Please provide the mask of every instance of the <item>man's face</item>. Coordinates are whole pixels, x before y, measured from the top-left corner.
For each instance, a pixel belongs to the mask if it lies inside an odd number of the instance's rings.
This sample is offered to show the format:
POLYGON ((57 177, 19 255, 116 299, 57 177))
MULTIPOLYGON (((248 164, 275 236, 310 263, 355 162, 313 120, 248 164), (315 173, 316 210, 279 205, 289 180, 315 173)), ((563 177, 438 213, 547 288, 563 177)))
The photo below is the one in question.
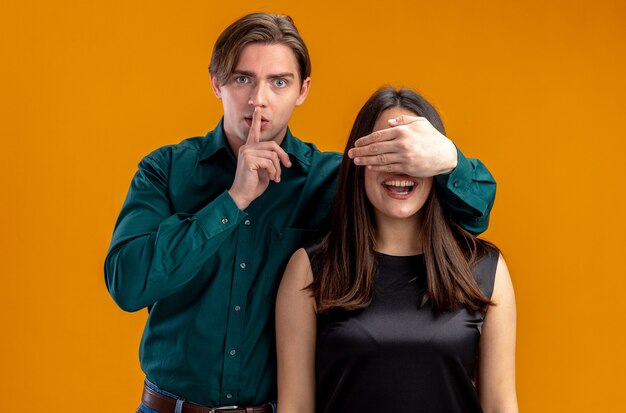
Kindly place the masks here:
POLYGON ((280 44, 254 44, 248 45, 243 49, 233 72, 224 85, 219 85, 214 75, 211 79, 214 91, 217 97, 222 100, 224 112, 224 128, 228 142, 235 153, 246 142, 250 128, 255 107, 259 107, 262 118, 260 141, 274 140, 280 145, 286 132, 288 122, 295 107, 301 105, 306 98, 311 78, 306 79, 301 84, 297 62, 293 51, 287 46, 280 44))

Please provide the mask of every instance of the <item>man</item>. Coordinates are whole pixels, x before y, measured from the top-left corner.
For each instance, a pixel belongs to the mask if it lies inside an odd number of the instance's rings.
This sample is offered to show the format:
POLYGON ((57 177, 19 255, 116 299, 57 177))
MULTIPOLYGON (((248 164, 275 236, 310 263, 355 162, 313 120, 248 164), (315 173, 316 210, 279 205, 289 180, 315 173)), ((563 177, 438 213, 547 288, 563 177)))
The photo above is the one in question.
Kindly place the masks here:
MULTIPOLYGON (((319 236, 332 203, 341 154, 321 152, 291 135, 287 124, 295 107, 305 102, 310 84, 309 54, 290 17, 259 13, 245 16, 228 27, 217 40, 210 65, 212 88, 225 109, 222 121, 206 137, 194 138, 156 150, 141 161, 116 225, 105 267, 106 284, 113 298, 123 310, 134 311, 147 307, 149 314, 140 347, 141 366, 147 378, 140 412, 206 412, 230 406, 233 411, 272 412, 267 403, 276 399, 276 381, 273 321, 275 295, 284 266, 294 250, 319 236)), ((422 118, 401 118, 392 123, 391 128, 362 138, 350 154, 359 165, 417 176, 437 176, 437 180, 455 220, 473 233, 485 230, 495 191, 495 182, 479 161, 465 159, 451 142, 422 118)))

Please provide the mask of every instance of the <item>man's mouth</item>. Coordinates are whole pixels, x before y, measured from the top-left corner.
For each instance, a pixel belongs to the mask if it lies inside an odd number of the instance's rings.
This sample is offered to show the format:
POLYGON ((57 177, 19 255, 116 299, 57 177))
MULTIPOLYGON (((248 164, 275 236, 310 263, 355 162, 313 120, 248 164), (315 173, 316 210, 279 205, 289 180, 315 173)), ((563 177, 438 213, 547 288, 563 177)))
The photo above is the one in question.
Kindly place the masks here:
MULTIPOLYGON (((248 126, 251 127, 253 118, 251 116, 244 118, 248 126)), ((269 121, 264 117, 262 117, 261 120, 261 127, 265 126, 269 121)))

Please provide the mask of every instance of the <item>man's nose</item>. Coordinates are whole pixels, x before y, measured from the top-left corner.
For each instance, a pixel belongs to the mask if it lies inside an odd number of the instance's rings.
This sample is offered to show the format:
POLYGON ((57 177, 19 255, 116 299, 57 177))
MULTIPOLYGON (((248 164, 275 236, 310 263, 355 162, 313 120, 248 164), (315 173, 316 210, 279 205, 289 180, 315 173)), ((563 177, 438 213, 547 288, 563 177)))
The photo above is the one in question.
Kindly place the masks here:
POLYGON ((265 107, 267 103, 266 88, 263 82, 259 82, 253 89, 248 103, 250 106, 257 107, 255 106, 265 107))

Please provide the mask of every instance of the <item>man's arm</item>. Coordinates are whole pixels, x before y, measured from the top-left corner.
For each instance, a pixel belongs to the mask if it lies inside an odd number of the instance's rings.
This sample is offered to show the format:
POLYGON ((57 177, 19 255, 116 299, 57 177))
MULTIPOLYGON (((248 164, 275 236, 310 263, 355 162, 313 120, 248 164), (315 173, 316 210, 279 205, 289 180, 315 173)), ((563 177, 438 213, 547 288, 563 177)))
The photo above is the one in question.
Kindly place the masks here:
POLYGON ((136 311, 176 292, 197 275, 203 265, 217 250, 222 242, 244 218, 245 214, 239 210, 228 193, 224 192, 195 214, 172 214, 167 194, 169 154, 166 150, 160 150, 143 159, 133 179, 125 202, 115 228, 110 248, 105 261, 105 278, 109 292, 118 305, 126 311, 136 311))
POLYGON ((390 128, 374 132, 356 141, 354 148, 350 149, 349 155, 357 165, 362 165, 377 171, 404 173, 411 176, 422 177, 435 176, 438 184, 442 189, 443 203, 451 212, 455 222, 474 234, 480 234, 488 228, 489 215, 495 199, 496 185, 494 178, 487 169, 479 160, 465 158, 452 141, 435 129, 425 118, 404 115, 389 121, 390 128))
POLYGON ((170 154, 167 150, 157 151, 143 159, 133 180, 128 195, 117 222, 110 249, 105 261, 105 276, 109 292, 120 307, 128 311, 136 311, 176 292, 199 273, 202 267, 218 250, 227 236, 241 223, 246 215, 243 210, 266 190, 270 180, 280 182, 281 164, 287 167, 291 165, 288 155, 274 142, 260 142, 261 120, 260 110, 255 110, 247 143, 239 149, 237 168, 232 186, 195 214, 175 214, 170 209, 170 201, 167 194, 169 176, 170 154))
POLYGON ((454 221, 468 231, 477 235, 488 229, 490 213, 495 200, 496 188, 496 182, 492 175, 480 160, 467 158, 457 148, 458 164, 451 173, 440 174, 435 176, 435 180, 441 189, 442 201, 445 207, 451 211, 454 221))

